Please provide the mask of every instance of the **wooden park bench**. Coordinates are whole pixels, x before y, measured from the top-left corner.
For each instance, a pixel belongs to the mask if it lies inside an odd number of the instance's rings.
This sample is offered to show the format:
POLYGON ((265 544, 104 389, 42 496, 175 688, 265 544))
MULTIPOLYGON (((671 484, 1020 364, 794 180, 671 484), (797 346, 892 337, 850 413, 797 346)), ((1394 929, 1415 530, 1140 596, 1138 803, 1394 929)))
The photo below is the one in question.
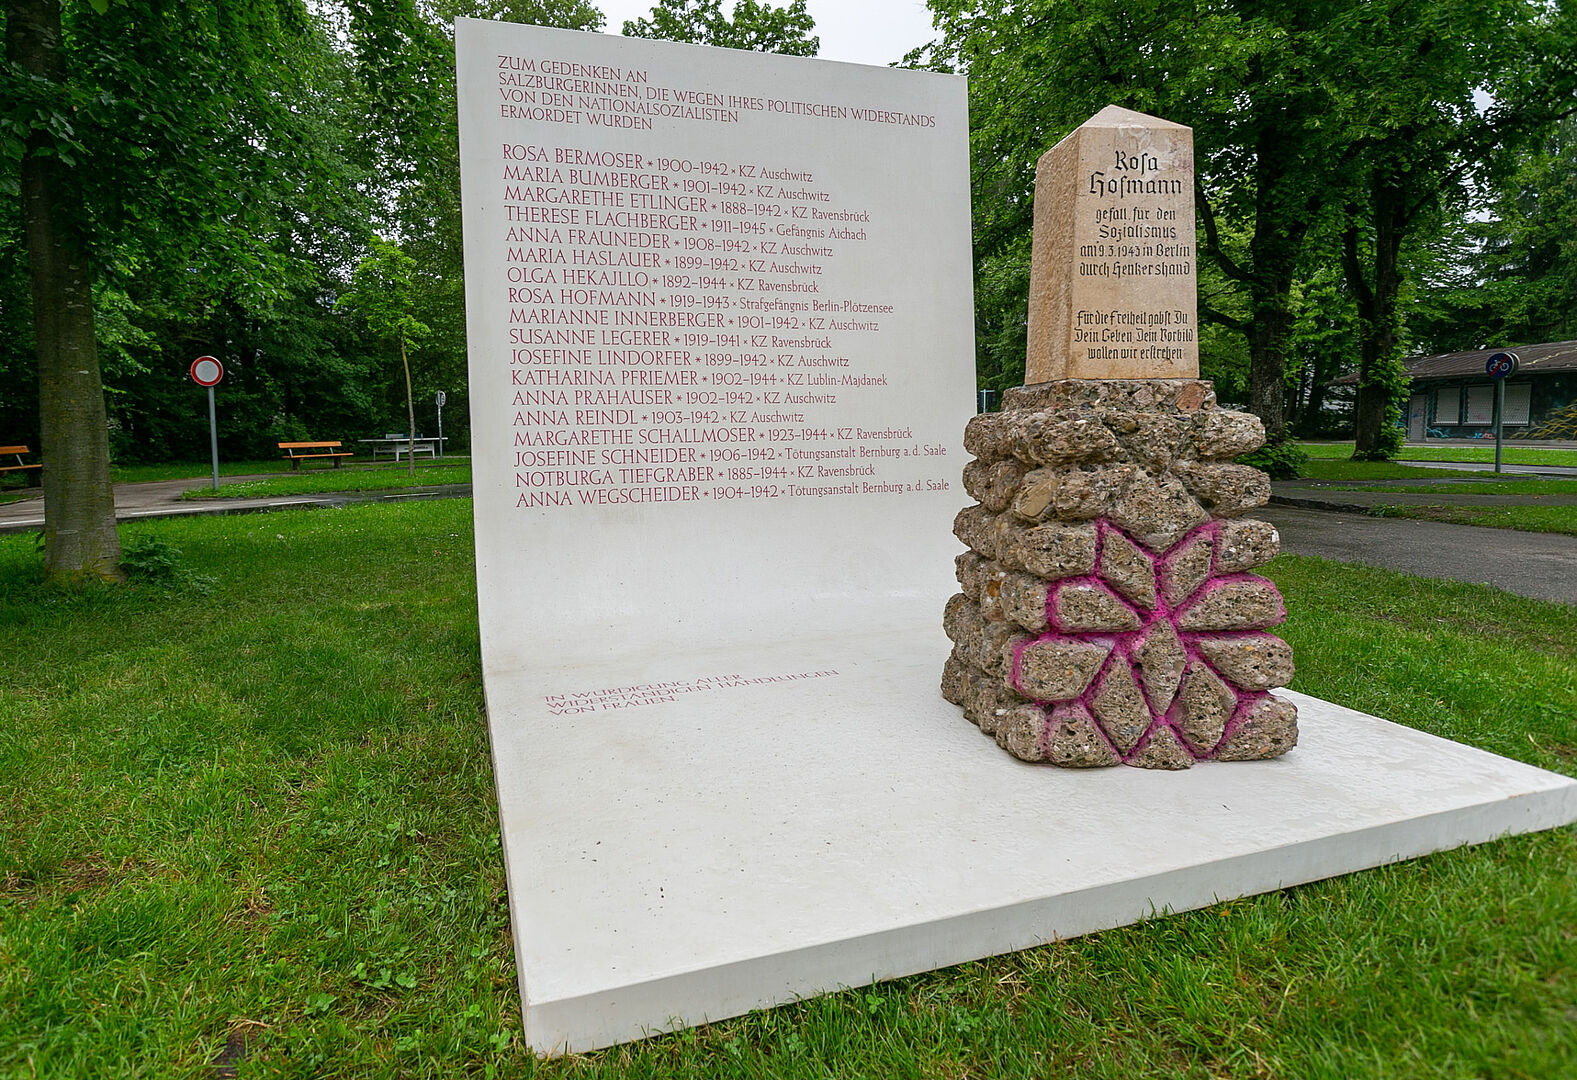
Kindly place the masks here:
POLYGON ((0 461, 11 458, 15 458, 15 463, 0 464, 0 473, 19 471, 24 471, 24 475, 30 478, 35 478, 40 474, 29 471, 42 469, 40 463, 28 463, 23 460, 23 456, 30 453, 29 447, 25 445, 0 446, 0 461))
POLYGON ((285 458, 291 460, 293 470, 299 471, 303 460, 322 458, 333 459, 334 468, 338 468, 341 463, 340 459, 353 456, 352 452, 337 450, 341 445, 340 440, 332 441, 300 442, 281 442, 277 444, 280 449, 286 451, 285 458))

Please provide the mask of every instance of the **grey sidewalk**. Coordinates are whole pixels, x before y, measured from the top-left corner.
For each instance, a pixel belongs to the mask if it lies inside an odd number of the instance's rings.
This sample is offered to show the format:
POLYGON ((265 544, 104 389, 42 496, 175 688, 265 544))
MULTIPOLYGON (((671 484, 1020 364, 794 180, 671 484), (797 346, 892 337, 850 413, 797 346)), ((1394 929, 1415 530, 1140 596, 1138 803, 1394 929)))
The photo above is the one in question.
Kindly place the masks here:
POLYGON ((1486 584, 1530 598, 1577 604, 1577 537, 1433 522, 1272 505, 1253 512, 1278 527, 1284 552, 1369 565, 1425 577, 1486 584))
MULTIPOLYGON (((1370 565, 1432 578, 1487 584, 1527 597, 1577 604, 1577 537, 1369 515, 1368 509, 1382 505, 1423 505, 1468 507, 1577 505, 1577 494, 1526 495, 1480 494, 1472 489, 1479 481, 1444 477, 1397 479, 1373 482, 1298 480, 1272 482, 1271 505, 1255 512, 1279 527, 1284 551, 1370 565), (1378 487, 1403 488, 1424 486, 1445 487, 1445 492, 1418 493, 1373 490, 1378 487)), ((1521 467, 1526 473, 1577 478, 1577 469, 1521 467)), ((1463 464, 1409 461, 1401 464, 1471 469, 1463 464)))
MULTIPOLYGON (((369 491, 353 491, 243 499, 201 500, 182 500, 181 494, 204 484, 201 478, 114 485, 117 520, 123 522, 149 518, 246 513, 282 509, 344 506, 358 503, 408 501, 412 499, 466 497, 472 492, 468 484, 437 485, 369 491)), ((0 505, 0 534, 41 530, 44 520, 44 505, 41 497, 0 505)), ((282 474, 262 474, 255 476, 224 477, 227 483, 276 477, 282 474)))
MULTIPOLYGON (((1577 604, 1577 537, 1368 516, 1357 498, 1374 492, 1333 492, 1304 481, 1274 483, 1272 504, 1255 513, 1279 527, 1284 552, 1376 566, 1421 576, 1488 584, 1527 597, 1577 604), (1300 499, 1325 509, 1285 504, 1290 499, 1300 499)), ((202 480, 185 480, 116 485, 117 518, 122 521, 199 514, 245 513, 290 508, 346 506, 356 503, 470 496, 470 485, 445 485, 377 491, 214 501, 182 501, 179 496, 202 480)), ((0 533, 33 531, 43 527, 43 504, 41 498, 0 505, 0 533)), ((1462 495, 1426 497, 1434 503, 1518 497, 1462 495)), ((1384 500, 1395 502, 1407 497, 1385 494, 1384 500)), ((1577 497, 1553 497, 1573 502, 1577 497)))
POLYGON ((1525 505, 1552 506, 1577 505, 1577 494, 1520 495, 1508 494, 1483 494, 1473 491, 1480 481, 1445 478, 1438 480, 1408 478, 1369 482, 1296 479, 1272 482, 1272 504, 1307 508, 1360 512, 1377 505, 1419 505, 1472 507, 1525 505), (1377 490, 1383 488, 1426 487, 1461 488, 1444 492, 1415 493, 1377 490))

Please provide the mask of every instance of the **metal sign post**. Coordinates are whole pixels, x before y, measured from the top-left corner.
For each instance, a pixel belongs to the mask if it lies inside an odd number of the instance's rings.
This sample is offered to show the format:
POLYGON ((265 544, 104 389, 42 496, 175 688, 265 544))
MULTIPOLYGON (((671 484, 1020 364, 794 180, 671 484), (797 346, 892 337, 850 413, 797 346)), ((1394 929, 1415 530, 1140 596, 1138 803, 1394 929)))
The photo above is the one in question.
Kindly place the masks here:
POLYGON ((1495 392, 1493 424, 1495 439, 1495 456, 1494 471, 1498 474, 1502 472, 1502 429, 1506 378, 1517 371, 1520 361, 1518 355, 1512 352, 1497 352, 1489 357, 1486 362, 1486 372, 1494 382, 1495 392))
POLYGON ((204 355, 194 360, 189 370, 193 381, 207 389, 209 411, 213 490, 217 492, 219 488, 219 478, 215 395, 214 387, 223 379, 224 370, 221 363, 215 357, 204 355))
POLYGON ((435 400, 437 411, 438 445, 437 456, 442 459, 444 452, 442 417, 442 409, 446 402, 446 393, 440 390, 436 392, 435 400))

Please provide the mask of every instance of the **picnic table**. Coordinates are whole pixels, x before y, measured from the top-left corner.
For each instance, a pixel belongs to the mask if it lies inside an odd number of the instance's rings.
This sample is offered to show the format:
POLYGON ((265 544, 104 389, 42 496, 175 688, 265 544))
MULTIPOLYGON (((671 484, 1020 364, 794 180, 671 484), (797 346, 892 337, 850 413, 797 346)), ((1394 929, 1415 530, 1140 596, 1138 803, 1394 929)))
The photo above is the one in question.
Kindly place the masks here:
POLYGON ((446 437, 430 437, 418 436, 413 440, 407 435, 399 435, 387 435, 381 438, 365 438, 357 440, 370 446, 373 459, 377 459, 381 453, 391 453, 397 462, 405 452, 412 452, 416 457, 424 454, 430 457, 442 457, 442 444, 446 441, 446 437))
POLYGON ((31 453, 27 445, 13 445, 11 446, 0 446, 0 473, 19 471, 36 483, 39 473, 32 470, 41 470, 41 464, 25 462, 22 457, 31 453), (14 464, 4 461, 5 458, 14 458, 14 464))

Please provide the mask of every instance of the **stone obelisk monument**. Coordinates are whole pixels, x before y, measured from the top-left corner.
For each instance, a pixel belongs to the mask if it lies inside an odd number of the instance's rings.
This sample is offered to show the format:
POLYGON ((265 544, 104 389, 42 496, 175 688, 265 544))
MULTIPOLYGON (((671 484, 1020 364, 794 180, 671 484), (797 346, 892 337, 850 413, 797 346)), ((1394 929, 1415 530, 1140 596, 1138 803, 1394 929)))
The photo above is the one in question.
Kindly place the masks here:
POLYGON ((956 560, 961 592, 949 600, 943 622, 955 648, 944 669, 942 691, 984 732, 1021 760, 1080 767, 1120 764, 1178 770, 1199 761, 1277 757, 1297 744, 1296 707, 1269 692, 1293 676, 1291 649, 1266 629, 1284 621, 1284 604, 1272 583, 1249 572, 1276 556, 1279 540, 1272 525, 1240 516, 1268 500, 1268 477, 1232 460, 1264 443, 1257 417, 1216 407, 1212 385, 1198 378, 1192 132, 1186 127, 1110 105, 1046 153, 1037 168, 1025 386, 1005 393, 1003 411, 976 416, 966 428, 964 486, 977 503, 959 512, 954 532, 969 549, 956 560))

